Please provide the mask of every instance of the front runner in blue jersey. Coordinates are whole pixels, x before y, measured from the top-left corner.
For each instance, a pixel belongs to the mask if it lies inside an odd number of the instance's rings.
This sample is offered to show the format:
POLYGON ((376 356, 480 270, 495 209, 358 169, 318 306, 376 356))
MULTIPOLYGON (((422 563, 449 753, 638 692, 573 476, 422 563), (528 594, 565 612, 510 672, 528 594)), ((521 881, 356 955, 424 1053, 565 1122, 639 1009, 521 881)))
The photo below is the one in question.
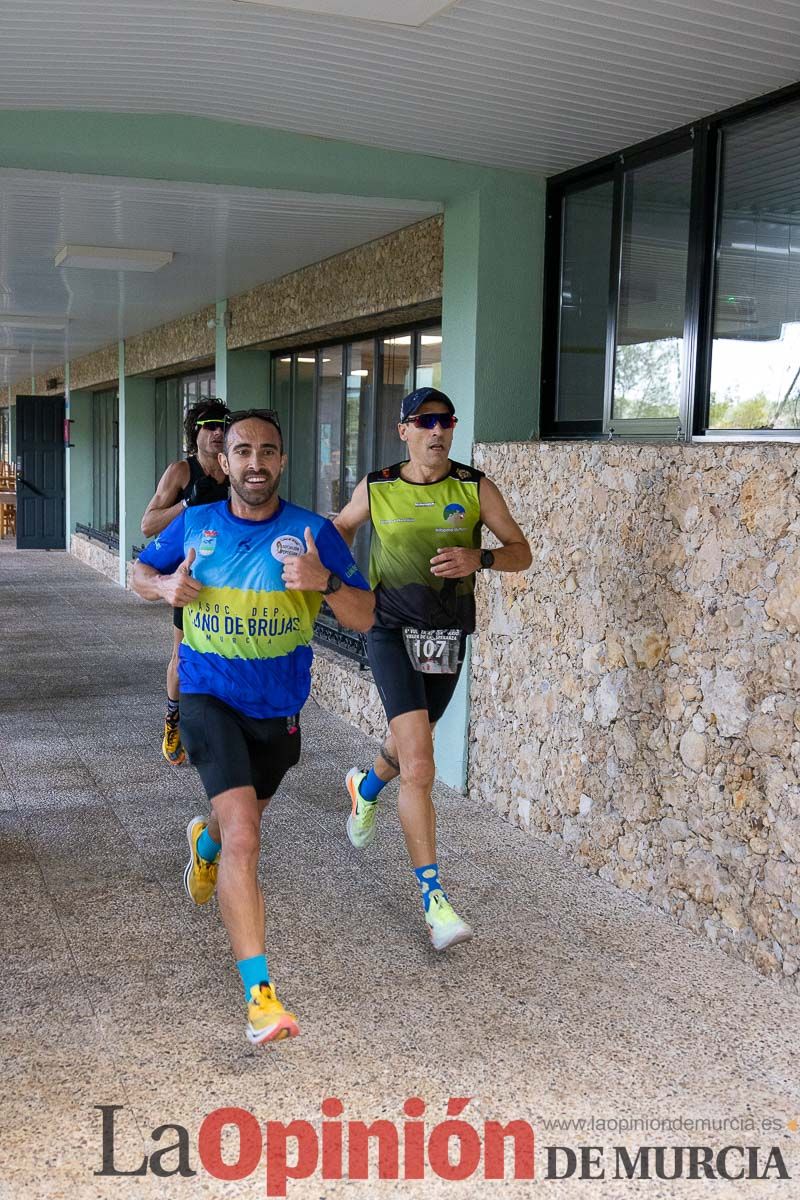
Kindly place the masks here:
POLYGON ((296 1017, 284 1010, 271 985, 264 947, 264 901, 257 879, 262 814, 286 771, 298 761, 300 752, 299 713, 309 694, 313 624, 324 595, 341 624, 363 631, 372 625, 374 598, 340 535, 327 519, 279 499, 277 490, 286 459, 276 415, 267 410, 231 416, 220 461, 231 483, 231 500, 190 508, 178 516, 140 556, 134 571, 133 587, 144 599, 161 599, 183 609, 184 636, 179 659, 182 739, 211 799, 212 814, 208 821, 196 816, 187 827, 191 855, 184 876, 185 888, 195 903, 206 903, 216 891, 248 1000, 247 1038, 256 1044, 297 1035, 296 1017))

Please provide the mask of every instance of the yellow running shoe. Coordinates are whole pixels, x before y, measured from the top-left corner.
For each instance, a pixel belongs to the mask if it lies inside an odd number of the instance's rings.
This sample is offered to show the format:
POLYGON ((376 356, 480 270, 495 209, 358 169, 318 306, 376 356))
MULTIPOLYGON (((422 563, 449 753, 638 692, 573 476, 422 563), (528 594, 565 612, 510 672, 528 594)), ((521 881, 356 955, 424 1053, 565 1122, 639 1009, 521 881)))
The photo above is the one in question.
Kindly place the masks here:
POLYGON ((190 848, 190 857, 184 872, 184 886, 188 895, 196 905, 204 905, 210 901, 216 890, 218 865, 216 861, 209 863, 197 853, 197 842, 207 826, 207 821, 198 815, 189 822, 186 833, 190 848))
POLYGON ((347 834, 352 845, 358 849, 363 849, 372 843, 376 837, 375 822, 377 810, 377 801, 371 802, 364 800, 360 793, 360 785, 367 776, 366 772, 353 768, 346 775, 346 784, 352 805, 352 810, 347 820, 347 834))
POLYGON ((173 720, 165 719, 164 734, 162 742, 162 753, 167 762, 177 766, 183 764, 186 760, 186 753, 181 741, 179 723, 177 719, 173 720))
POLYGON ((251 988, 251 999, 248 1005, 248 1024, 246 1030, 246 1036, 250 1043, 256 1045, 271 1041, 277 1041, 295 1037, 300 1033, 296 1017, 285 1010, 276 995, 273 984, 263 983, 251 988))
POLYGON ((442 951, 453 945, 470 940, 474 936, 471 927, 455 912, 442 891, 438 889, 430 894, 429 906, 425 916, 433 948, 438 951, 442 951))

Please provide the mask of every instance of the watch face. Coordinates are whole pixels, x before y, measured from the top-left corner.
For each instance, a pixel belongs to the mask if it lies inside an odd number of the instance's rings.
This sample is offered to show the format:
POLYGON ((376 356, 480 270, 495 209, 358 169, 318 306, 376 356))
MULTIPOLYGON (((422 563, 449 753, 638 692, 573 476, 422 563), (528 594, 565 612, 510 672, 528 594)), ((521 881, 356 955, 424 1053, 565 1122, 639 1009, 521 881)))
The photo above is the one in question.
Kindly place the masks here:
POLYGON ((482 568, 490 568, 494 562, 494 553, 490 550, 484 550, 481 554, 480 560, 482 568))

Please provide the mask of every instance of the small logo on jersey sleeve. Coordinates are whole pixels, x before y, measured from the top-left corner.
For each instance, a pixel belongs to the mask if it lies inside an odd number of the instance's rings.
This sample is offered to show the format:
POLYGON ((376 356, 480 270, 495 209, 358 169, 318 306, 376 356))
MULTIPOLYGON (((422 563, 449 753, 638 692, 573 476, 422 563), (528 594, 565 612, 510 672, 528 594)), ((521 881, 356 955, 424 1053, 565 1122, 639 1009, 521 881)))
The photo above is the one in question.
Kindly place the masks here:
POLYGON ((444 518, 450 525, 459 525, 464 522, 466 515, 466 509, 461 505, 456 503, 452 503, 444 507, 443 514, 444 518))
POLYGON ((298 537, 291 535, 281 535, 273 541, 270 549, 273 557, 278 561, 283 563, 294 557, 302 555, 306 553, 306 548, 304 543, 298 537))
POLYGON ((218 536, 218 532, 214 530, 203 530, 201 536, 199 547, 199 555, 205 557, 211 556, 215 552, 218 536))

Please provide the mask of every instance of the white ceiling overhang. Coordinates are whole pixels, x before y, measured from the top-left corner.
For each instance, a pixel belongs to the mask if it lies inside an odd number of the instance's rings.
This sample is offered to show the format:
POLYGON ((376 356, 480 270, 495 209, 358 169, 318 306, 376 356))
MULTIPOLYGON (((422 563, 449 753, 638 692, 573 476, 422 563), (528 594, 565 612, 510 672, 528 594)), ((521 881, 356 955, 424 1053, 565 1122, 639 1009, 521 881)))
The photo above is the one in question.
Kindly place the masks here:
MULTIPOLYGON (((794 0, 761 0, 755 5, 736 0, 458 0, 417 29, 226 0, 29 0, 4 6, 0 44, 0 107, 179 113, 218 118, 503 167, 553 173, 796 80, 800 71, 800 5, 794 0)), ((381 8, 377 0, 358 0, 367 9, 381 8)))
POLYGON ((337 196, 8 170, 0 170, 0 385, 30 375, 161 324, 422 219, 438 211, 437 204, 337 196), (155 272, 99 270, 54 265, 57 252, 65 244, 164 250, 173 252, 173 261, 155 272), (40 317, 38 327, 3 321, 3 313, 40 317))

